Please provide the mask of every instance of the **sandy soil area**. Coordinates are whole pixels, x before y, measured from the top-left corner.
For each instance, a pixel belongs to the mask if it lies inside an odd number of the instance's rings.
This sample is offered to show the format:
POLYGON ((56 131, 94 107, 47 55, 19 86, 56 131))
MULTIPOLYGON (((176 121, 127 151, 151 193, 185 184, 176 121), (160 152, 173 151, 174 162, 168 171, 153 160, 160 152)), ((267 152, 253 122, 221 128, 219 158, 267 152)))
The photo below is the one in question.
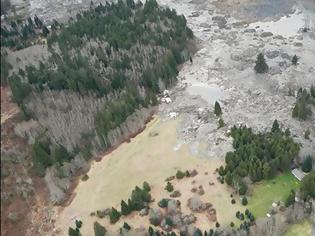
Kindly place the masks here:
MULTIPOLYGON (((191 212, 186 206, 187 200, 194 195, 190 190, 194 187, 203 186, 205 193, 201 198, 203 201, 212 203, 217 210, 218 221, 223 225, 235 220, 235 212, 243 207, 238 204, 232 205, 229 191, 226 186, 218 183, 216 179, 217 175, 213 172, 224 162, 217 158, 209 159, 193 156, 186 145, 183 145, 179 148, 174 149, 177 145, 177 134, 176 129, 179 119, 165 121, 155 118, 148 124, 146 129, 128 143, 123 144, 99 162, 94 162, 88 174, 90 178, 85 182, 80 182, 75 191, 76 196, 68 207, 62 211, 56 224, 64 232, 72 225, 75 218, 82 219, 84 223, 82 229, 83 235, 90 235, 93 229, 93 222, 96 220, 103 225, 114 234, 125 221, 134 227, 147 226, 149 222, 147 217, 141 217, 136 213, 122 219, 113 226, 109 226, 109 218, 100 219, 89 216, 91 212, 113 206, 120 210, 120 200, 122 199, 126 201, 130 195, 132 190, 136 185, 141 186, 144 180, 152 185, 152 196, 156 201, 152 203, 152 207, 157 207, 157 202, 163 198, 169 198, 169 194, 164 189, 166 183, 164 180, 168 177, 174 175, 178 169, 183 170, 190 170, 195 169, 200 173, 193 178, 186 178, 182 180, 173 180, 174 189, 179 191, 183 194, 179 199, 182 203, 182 211, 187 214, 191 212), (214 182, 216 185, 210 186, 208 182, 214 182), (159 134, 153 137, 152 134, 159 134), (195 180, 194 184, 190 183, 195 180)), ((196 225, 203 229, 208 229, 215 224, 209 221, 204 214, 196 214, 198 219, 196 225)))

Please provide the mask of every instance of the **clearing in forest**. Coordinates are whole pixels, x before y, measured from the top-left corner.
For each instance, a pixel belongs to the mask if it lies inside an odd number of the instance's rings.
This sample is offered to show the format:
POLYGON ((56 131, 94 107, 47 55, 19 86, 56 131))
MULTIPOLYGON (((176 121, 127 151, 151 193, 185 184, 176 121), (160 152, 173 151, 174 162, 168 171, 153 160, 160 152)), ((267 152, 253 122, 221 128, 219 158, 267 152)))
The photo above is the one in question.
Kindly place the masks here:
POLYGON ((254 185, 252 196, 249 198, 249 202, 248 207, 251 212, 253 212, 254 216, 257 218, 266 216, 266 214, 271 207, 273 202, 284 201, 289 195, 291 191, 297 189, 299 186, 299 181, 293 176, 291 172, 287 172, 289 173, 282 174, 271 180, 262 181, 254 185))

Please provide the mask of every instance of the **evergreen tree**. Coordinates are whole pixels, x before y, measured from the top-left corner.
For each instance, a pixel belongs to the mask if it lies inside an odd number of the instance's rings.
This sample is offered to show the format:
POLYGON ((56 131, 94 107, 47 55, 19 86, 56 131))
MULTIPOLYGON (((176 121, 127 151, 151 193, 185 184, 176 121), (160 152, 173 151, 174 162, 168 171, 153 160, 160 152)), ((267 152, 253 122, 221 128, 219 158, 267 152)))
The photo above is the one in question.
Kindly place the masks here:
POLYGON ((264 56, 261 52, 260 54, 258 54, 255 67, 254 68, 256 73, 265 73, 267 72, 269 68, 267 64, 266 63, 264 56))
POLYGON ((106 232, 107 232, 106 228, 99 224, 98 222, 94 222, 94 232, 95 236, 105 236, 106 232))
POLYGON ((277 132, 280 131, 279 124, 277 120, 278 119, 274 120, 271 131, 273 132, 277 132))
POLYGON ((75 224, 77 229, 80 229, 82 226, 82 221, 80 220, 75 220, 75 224))
POLYGON ((216 116, 221 116, 222 115, 222 111, 219 103, 216 101, 215 103, 215 107, 214 112, 216 116))
POLYGON ((312 171, 302 179, 301 183, 300 188, 302 195, 302 196, 305 200, 307 197, 315 198, 315 171, 312 171))
POLYGON ((305 157, 303 162, 302 167, 303 172, 306 172, 307 173, 311 171, 313 166, 313 164, 312 157, 309 155, 305 157))
POLYGON ((225 125, 225 124, 222 118, 220 118, 218 124, 219 122, 218 129, 224 127, 225 125))
POLYGON ((298 59, 298 58, 295 54, 292 59, 292 63, 293 65, 297 65, 298 59))
POLYGON ((109 214, 110 219, 110 223, 114 224, 115 223, 120 219, 121 214, 113 207, 112 208, 109 214))
POLYGON ((310 89, 310 93, 313 98, 315 98, 315 87, 313 84, 310 89))
POLYGON ((81 236, 81 235, 80 231, 76 229, 76 230, 70 227, 69 227, 68 231, 68 235, 71 236, 81 236))
POLYGON ((225 181, 228 185, 232 185, 233 181, 233 178, 231 172, 228 171, 225 177, 225 181))
POLYGON ((23 83, 18 75, 14 74, 9 79, 9 83, 12 93, 14 103, 15 101, 18 105, 22 104, 23 100, 28 96, 31 90, 30 91, 30 86, 27 84, 23 83))
POLYGON ((121 214, 126 216, 127 215, 131 212, 130 211, 129 207, 126 203, 126 202, 122 200, 121 203, 121 214))
POLYGON ((151 188, 149 184, 145 181, 143 184, 143 189, 148 192, 152 189, 151 188))
POLYGON ((43 34, 46 38, 49 33, 50 32, 46 26, 43 26, 42 31, 43 34))

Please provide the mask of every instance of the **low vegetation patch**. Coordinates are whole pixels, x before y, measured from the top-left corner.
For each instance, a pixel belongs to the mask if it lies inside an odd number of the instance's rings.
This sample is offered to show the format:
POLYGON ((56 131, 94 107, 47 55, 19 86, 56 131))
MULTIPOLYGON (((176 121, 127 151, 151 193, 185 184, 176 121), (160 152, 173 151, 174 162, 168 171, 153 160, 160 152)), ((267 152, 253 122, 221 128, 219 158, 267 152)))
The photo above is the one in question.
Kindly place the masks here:
POLYGON ((300 182, 289 172, 285 173, 276 177, 272 180, 265 180, 255 184, 254 183, 252 195, 248 200, 247 208, 257 217, 265 217, 267 212, 271 207, 274 202, 282 201, 285 202, 291 193, 292 190, 296 190, 300 187, 300 182))

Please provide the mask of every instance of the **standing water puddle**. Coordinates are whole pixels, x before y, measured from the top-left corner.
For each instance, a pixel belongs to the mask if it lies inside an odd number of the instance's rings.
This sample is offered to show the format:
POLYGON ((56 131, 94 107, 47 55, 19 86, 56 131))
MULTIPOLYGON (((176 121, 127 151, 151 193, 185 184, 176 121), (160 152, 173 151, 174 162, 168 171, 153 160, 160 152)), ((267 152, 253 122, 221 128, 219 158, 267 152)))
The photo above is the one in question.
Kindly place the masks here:
POLYGON ((216 85, 215 84, 211 85, 209 85, 205 83, 197 82, 195 82, 191 85, 187 87, 187 92, 191 95, 199 95, 206 101, 211 104, 212 104, 216 103, 214 102, 220 99, 224 96, 224 92, 216 85))
POLYGON ((256 22, 249 25, 250 28, 254 28, 258 25, 263 31, 272 33, 275 35, 281 35, 285 37, 287 37, 296 36, 296 35, 299 30, 300 29, 305 26, 305 18, 304 14, 300 13, 301 14, 295 13, 293 15, 287 16, 282 17, 281 19, 277 21, 263 22, 256 22))

